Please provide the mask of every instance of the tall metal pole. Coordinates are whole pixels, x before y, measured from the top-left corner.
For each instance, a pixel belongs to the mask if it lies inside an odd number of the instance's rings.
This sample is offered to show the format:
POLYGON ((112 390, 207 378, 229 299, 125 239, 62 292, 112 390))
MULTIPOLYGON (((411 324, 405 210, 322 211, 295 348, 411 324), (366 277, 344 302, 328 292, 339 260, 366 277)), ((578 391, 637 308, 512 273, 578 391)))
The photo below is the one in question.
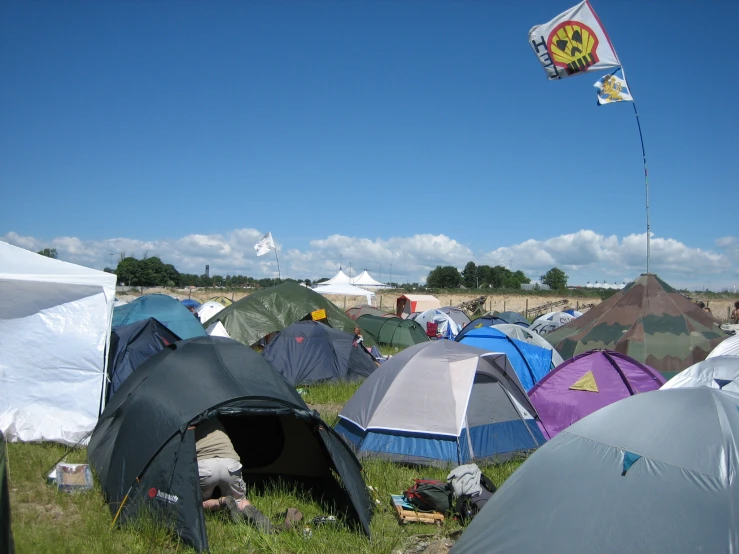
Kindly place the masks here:
POLYGON ((638 128, 643 158, 645 185, 646 213, 646 228, 647 232, 646 239, 647 252, 646 265, 646 270, 648 274, 650 271, 650 244, 651 236, 649 208, 649 195, 648 172, 646 154, 640 122, 639 116, 635 102, 636 101, 632 101, 634 111, 638 128))

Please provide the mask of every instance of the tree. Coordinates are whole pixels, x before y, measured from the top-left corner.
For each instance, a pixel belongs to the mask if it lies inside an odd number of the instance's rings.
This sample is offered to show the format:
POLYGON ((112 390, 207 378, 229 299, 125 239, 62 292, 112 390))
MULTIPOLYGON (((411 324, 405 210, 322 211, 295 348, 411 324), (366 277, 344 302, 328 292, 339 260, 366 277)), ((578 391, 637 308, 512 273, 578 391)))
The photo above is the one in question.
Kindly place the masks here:
POLYGON ((459 271, 453 266, 438 266, 428 274, 427 281, 427 286, 433 288, 441 288, 450 289, 459 288, 462 277, 459 271))
POLYGON ((54 248, 45 248, 37 252, 39 254, 53 259, 57 259, 58 258, 58 254, 56 249, 54 248))
POLYGON ((477 267, 474 262, 470 261, 466 265, 462 272, 462 277, 463 283, 465 287, 470 289, 479 287, 477 267))
POLYGON ((565 289, 567 285, 568 277, 561 269, 554 267, 545 274, 540 277, 541 282, 548 285, 553 290, 561 290, 565 289))

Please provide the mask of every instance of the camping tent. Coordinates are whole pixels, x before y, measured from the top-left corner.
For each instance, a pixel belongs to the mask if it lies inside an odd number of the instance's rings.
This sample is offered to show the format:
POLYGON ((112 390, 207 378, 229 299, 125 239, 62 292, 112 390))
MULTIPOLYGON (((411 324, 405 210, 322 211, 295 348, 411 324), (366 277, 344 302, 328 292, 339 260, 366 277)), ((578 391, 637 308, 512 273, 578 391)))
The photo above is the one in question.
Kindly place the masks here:
POLYGON ((501 319, 506 323, 511 324, 517 324, 526 327, 528 327, 530 323, 528 319, 520 313, 512 311, 505 311, 503 312, 494 312, 490 314, 501 319))
POLYGON ((528 328, 532 330, 540 335, 544 335, 575 319, 575 316, 565 312, 558 311, 546 314, 534 320, 528 328))
POLYGON ((739 356, 714 356, 697 363, 681 372, 663 385, 662 390, 674 388, 697 387, 701 386, 715 388, 732 392, 739 393, 739 356))
POLYGON ((359 316, 366 315, 370 315, 382 317, 397 317, 393 314, 387 313, 379 309, 369 305, 363 305, 357 306, 347 309, 344 314, 351 319, 356 321, 359 316))
POLYGON ((116 307, 113 312, 113 327, 119 327, 150 318, 155 318, 182 339, 192 338, 198 336, 205 336, 205 332, 197 317, 182 304, 170 296, 162 294, 143 295, 124 306, 116 307))
POLYGON ((445 339, 453 340, 459 332, 460 327, 448 314, 443 312, 438 309, 430 309, 419 314, 412 320, 420 325, 422 329, 428 330, 429 323, 437 325, 437 337, 445 339))
POLYGON ((555 348, 540 335, 522 326, 514 324, 498 324, 490 326, 502 332, 508 336, 552 351, 552 366, 556 367, 564 361, 555 348))
POLYGON ((546 552, 575 554, 596 553, 601 554, 691 552, 734 553, 739 551, 739 537, 735 515, 739 496, 739 458, 735 454, 739 449, 739 395, 708 388, 691 388, 652 392, 633 396, 601 409, 568 428, 539 449, 510 476, 471 523, 451 550, 451 554, 497 554, 546 552))
POLYGON ((0 551, 9 554, 13 554, 15 550, 13 537, 11 527, 11 510, 8 485, 8 464, 6 456, 7 450, 4 435, 0 431, 0 551))
POLYGON ((527 392, 553 368, 552 351, 511 337, 493 327, 482 327, 470 331, 462 337, 458 338, 458 342, 479 348, 491 352, 501 352, 507 355, 510 363, 527 392))
POLYGON ((449 306, 445 306, 438 309, 448 315, 458 325, 460 329, 462 328, 470 322, 470 319, 465 312, 461 309, 456 307, 449 306))
MULTIPOLYGON (((292 282, 287 282, 252 293, 218 313, 205 323, 207 327, 218 321, 222 322, 229 336, 249 346, 255 344, 267 335, 283 329, 295 322, 311 318, 311 312, 324 309, 330 326, 348 332, 353 332, 354 324, 336 305, 311 289, 292 282)), ((372 346, 372 341, 369 337, 368 346, 372 346)))
POLYGON ((405 348, 412 345, 424 342, 428 342, 429 339, 424 329, 415 321, 402 319, 396 316, 392 317, 381 317, 370 315, 363 315, 356 319, 356 324, 359 325, 365 340, 369 337, 378 344, 385 345, 397 348, 405 348))
POLYGON ((220 321, 216 321, 210 324, 206 329, 206 334, 209 336, 215 336, 231 338, 223 325, 220 321))
POLYGON ((564 429, 593 412, 624 398, 637 394, 657 390, 665 383, 665 379, 656 371, 620 353, 605 351, 590 351, 568 360, 547 374, 528 394, 539 415, 542 426, 549 439, 553 437, 564 429))
POLYGON ((127 379, 104 411, 92 436, 88 450, 88 459, 94 468, 111 511, 123 524, 148 510, 161 515, 161 521, 170 526, 184 542, 199 551, 208 549, 197 466, 193 426, 218 415, 243 463, 242 475, 248 484, 261 484, 273 479, 304 484, 327 502, 346 507, 348 517, 360 523, 365 532, 369 533, 371 501, 361 475, 361 467, 343 440, 307 406, 296 391, 257 353, 234 340, 217 337, 200 337, 173 344, 147 361, 127 379))
POLYGON ((333 277, 325 281, 319 283, 315 283, 316 286, 325 286, 339 284, 343 284, 352 285, 352 279, 342 271, 341 267, 337 274, 333 277))
POLYGON ((366 269, 361 273, 361 274, 351 280, 351 283, 356 286, 364 287, 377 288, 387 287, 387 285, 376 280, 370 276, 366 269))
POLYGON ((329 294, 333 295, 350 296, 364 296, 370 305, 375 297, 375 293, 349 284, 342 283, 340 284, 331 284, 327 285, 321 284, 313 288, 314 291, 320 294, 325 295, 329 294))
POLYGON ((116 280, 115 275, 39 255, 0 241, 0 392, 0 429, 8 441, 51 441, 75 445, 94 428, 104 396, 105 376, 105 355, 109 341, 116 280))
POLYGON ((201 305, 201 303, 194 299, 188 298, 180 301, 185 307, 189 309, 190 308, 197 310, 201 305))
POLYGON ((371 354, 360 344, 354 344, 354 335, 314 321, 299 321, 280 331, 264 349, 263 356, 292 386, 312 384, 322 382, 352 381, 365 378, 373 372, 377 366, 371 354))
POLYGON ((221 295, 222 296, 217 296, 209 299, 208 301, 216 302, 226 307, 232 304, 233 300, 228 298, 228 297, 221 295))
POLYGON ((727 338, 721 342, 708 354, 707 358, 711 358, 717 356, 739 356, 739 335, 735 335, 727 338))
POLYGON ((493 315, 487 314, 471 321, 461 329, 457 336, 457 340, 460 340, 465 334, 473 329, 476 329, 484 327, 488 327, 499 324, 506 324, 505 320, 499 318, 493 315))
POLYGON ((179 337, 154 318, 149 318, 123 326, 114 328, 111 334, 107 371, 109 383, 108 392, 108 398, 112 397, 126 379, 144 362, 170 344, 179 341, 179 337))
POLYGON ((414 312, 422 312, 430 309, 441 308, 441 303, 437 298, 431 295, 402 295, 396 299, 396 316, 405 317, 414 312))
POLYGON ((197 316, 201 323, 204 323, 213 317, 217 313, 224 309, 227 306, 217 301, 210 301, 203 303, 197 310, 197 316))
POLYGON ((593 349, 606 349, 623 353, 661 372, 678 372, 703 359, 727 335, 713 324, 717 321, 698 306, 653 274, 643 274, 636 280, 581 316, 544 337, 556 348, 565 359, 593 349))
POLYGON ((491 353, 451 341, 441 340, 415 345, 399 353, 383 364, 364 382, 342 409, 336 429, 356 446, 359 457, 377 457, 393 461, 430 464, 461 464, 476 460, 502 460, 538 447, 544 440, 534 420, 535 413, 526 394, 504 354, 491 353))

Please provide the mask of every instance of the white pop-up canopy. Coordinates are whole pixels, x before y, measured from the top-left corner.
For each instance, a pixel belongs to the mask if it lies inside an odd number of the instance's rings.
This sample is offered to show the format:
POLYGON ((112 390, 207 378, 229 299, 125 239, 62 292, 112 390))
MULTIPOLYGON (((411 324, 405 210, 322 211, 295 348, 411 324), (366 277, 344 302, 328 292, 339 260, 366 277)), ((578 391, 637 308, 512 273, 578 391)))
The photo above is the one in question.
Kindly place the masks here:
POLYGON ((343 284, 351 285, 351 278, 347 275, 340 269, 336 275, 330 279, 316 284, 319 286, 323 286, 343 284))
POLYGON ((104 396, 105 384, 105 358, 109 342, 116 281, 115 275, 42 256, 0 241, 0 429, 9 441, 52 441, 73 445, 84 439, 96 424, 104 396))
POLYGON ((368 304, 372 304, 372 300, 375 298, 375 293, 349 284, 341 284, 325 285, 322 283, 313 289, 316 292, 323 295, 330 294, 349 296, 365 296, 368 304))
POLYGON ((375 288, 387 287, 387 285, 376 280, 370 276, 366 269, 362 273, 351 280, 351 284, 356 286, 367 287, 377 287, 375 288))

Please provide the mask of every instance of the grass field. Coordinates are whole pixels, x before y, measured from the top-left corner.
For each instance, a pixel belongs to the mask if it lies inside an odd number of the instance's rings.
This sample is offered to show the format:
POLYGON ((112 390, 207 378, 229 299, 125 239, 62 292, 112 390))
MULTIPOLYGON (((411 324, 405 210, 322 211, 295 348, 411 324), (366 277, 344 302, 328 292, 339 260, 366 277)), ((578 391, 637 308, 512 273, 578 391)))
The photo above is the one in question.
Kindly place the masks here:
MULTIPOLYGON (((46 474, 68 449, 56 444, 15 444, 8 444, 12 527, 18 553, 119 553, 192 552, 188 547, 178 542, 172 535, 152 521, 140 521, 133 525, 111 528, 112 517, 98 485, 92 491, 74 494, 60 492, 46 483, 46 474)), ((373 520, 371 540, 341 524, 315 526, 309 521, 320 515, 327 515, 319 506, 298 491, 276 486, 261 493, 254 491, 248 497, 275 523, 279 523, 279 515, 291 507, 298 508, 304 515, 303 523, 311 527, 311 537, 304 538, 302 524, 297 529, 271 536, 262 534, 248 525, 235 525, 221 513, 206 513, 206 525, 212 553, 249 552, 323 554, 351 552, 356 553, 401 553, 416 542, 420 536, 429 541, 429 535, 444 537, 460 529, 458 523, 450 519, 441 527, 423 524, 399 525, 389 499, 389 494, 399 494, 411 485, 413 478, 424 477, 445 479, 449 468, 414 468, 383 462, 364 463, 365 481, 379 491, 379 501, 373 520)), ((341 408, 358 386, 353 384, 315 386, 301 389, 307 404, 320 411, 325 421, 332 424, 341 408)), ((481 468, 499 486, 520 464, 519 460, 481 468)), ((86 449, 77 449, 66 455, 65 462, 86 462, 86 449)))

